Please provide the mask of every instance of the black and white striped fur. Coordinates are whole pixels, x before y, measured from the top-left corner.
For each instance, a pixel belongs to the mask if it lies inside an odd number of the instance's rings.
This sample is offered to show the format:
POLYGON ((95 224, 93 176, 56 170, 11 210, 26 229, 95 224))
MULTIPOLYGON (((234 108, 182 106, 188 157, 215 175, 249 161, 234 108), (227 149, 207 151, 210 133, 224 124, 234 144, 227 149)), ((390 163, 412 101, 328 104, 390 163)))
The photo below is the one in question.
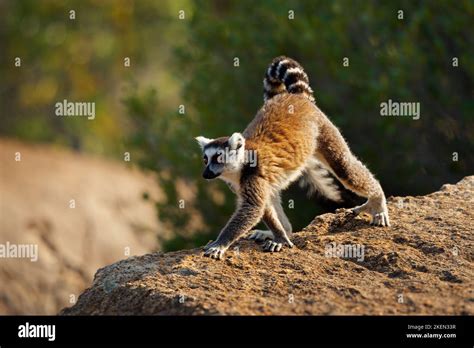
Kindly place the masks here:
POLYGON ((312 195, 317 192, 328 199, 335 202, 341 203, 343 199, 341 195, 342 194, 340 189, 336 183, 333 175, 318 161, 314 160, 308 166, 304 172, 299 182, 300 187, 309 187, 308 195, 312 195))
POLYGON ((313 102, 314 102, 313 92, 309 84, 309 78, 300 64, 293 59, 283 56, 281 56, 274 59, 268 68, 263 82, 264 86, 264 102, 279 94, 285 92, 293 94, 303 94, 313 102))

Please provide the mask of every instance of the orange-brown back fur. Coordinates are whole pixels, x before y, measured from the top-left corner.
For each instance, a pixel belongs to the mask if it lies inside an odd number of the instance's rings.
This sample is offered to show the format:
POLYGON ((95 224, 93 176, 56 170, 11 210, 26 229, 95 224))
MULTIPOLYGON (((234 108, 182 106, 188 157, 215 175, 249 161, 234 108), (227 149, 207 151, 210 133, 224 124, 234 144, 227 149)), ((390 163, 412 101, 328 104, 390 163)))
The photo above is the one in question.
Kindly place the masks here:
POLYGON ((242 134, 246 139, 246 149, 253 149, 257 151, 258 165, 260 174, 273 184, 279 184, 290 173, 301 168, 314 152, 316 145, 317 131, 318 133, 317 122, 318 113, 314 104, 306 97, 296 94, 282 93, 268 100, 242 134))

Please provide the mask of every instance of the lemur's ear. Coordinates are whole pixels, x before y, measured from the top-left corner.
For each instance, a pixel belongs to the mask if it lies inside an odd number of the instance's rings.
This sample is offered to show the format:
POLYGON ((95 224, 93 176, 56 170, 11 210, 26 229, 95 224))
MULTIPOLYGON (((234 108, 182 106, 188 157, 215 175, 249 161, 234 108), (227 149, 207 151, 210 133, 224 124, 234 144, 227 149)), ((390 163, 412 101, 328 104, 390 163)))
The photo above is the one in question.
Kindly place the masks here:
POLYGON ((202 136, 197 136, 199 137, 195 137, 196 141, 197 141, 201 148, 202 149, 210 142, 213 140, 202 136))
POLYGON ((245 145, 245 139, 241 133, 233 133, 231 137, 229 138, 228 142, 231 149, 235 150, 239 149, 243 146, 245 145))

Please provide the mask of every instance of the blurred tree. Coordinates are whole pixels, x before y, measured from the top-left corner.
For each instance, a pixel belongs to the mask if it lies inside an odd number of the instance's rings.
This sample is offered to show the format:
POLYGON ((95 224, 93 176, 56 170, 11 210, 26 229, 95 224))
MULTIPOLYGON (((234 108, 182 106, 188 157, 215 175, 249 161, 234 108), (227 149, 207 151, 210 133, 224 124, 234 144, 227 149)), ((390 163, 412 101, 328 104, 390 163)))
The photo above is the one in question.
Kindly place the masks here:
POLYGON ((179 94, 179 85, 167 69, 163 69, 172 54, 172 45, 181 42, 183 27, 172 17, 177 17, 177 5, 189 1, 130 1, 126 0, 108 1, 91 0, 83 1, 68 1, 49 0, 43 1, 0 1, 0 74, 2 78, 0 89, 0 100, 2 107, 0 134, 19 137, 26 140, 56 143, 91 152, 110 155, 120 158, 124 150, 124 138, 127 134, 126 119, 120 99, 124 88, 134 80, 140 80, 142 85, 164 85, 162 108, 173 107, 179 94), (93 122, 80 118, 66 118, 56 117, 54 104, 65 99, 74 102, 96 102, 96 116, 93 122), (21 66, 15 66, 16 58, 21 58, 21 66))

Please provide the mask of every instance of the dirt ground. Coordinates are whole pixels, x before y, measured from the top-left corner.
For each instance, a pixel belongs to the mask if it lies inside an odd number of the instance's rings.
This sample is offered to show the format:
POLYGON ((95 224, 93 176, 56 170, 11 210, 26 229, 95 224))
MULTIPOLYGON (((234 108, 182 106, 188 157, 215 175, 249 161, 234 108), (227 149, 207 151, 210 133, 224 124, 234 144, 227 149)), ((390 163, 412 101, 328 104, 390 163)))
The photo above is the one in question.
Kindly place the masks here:
POLYGON ((293 235, 295 247, 278 253, 266 253, 254 241, 242 240, 228 251, 224 260, 218 261, 202 257, 202 249, 195 249, 169 253, 156 253, 127 259, 98 270, 93 283, 81 296, 77 304, 62 311, 62 315, 138 315, 161 314, 196 315, 203 314, 230 315, 333 315, 448 314, 474 314, 474 300, 473 287, 474 233, 473 195, 474 175, 454 185, 444 185, 440 191, 421 197, 391 197, 388 204, 392 225, 391 229, 369 226, 366 217, 355 217, 347 210, 319 216, 304 230, 293 235), (353 254, 336 255, 328 253, 330 244, 354 246, 353 254))
POLYGON ((84 155, 46 145, 28 144, 10 139, 0 139, 0 244, 38 245, 38 260, 32 263, 29 259, 9 258, 0 258, 0 314, 55 314, 62 308, 77 300, 78 295, 89 285, 97 268, 120 260, 128 255, 139 255, 157 250, 159 246, 157 236, 163 229, 159 223, 153 203, 142 200, 142 193, 146 191, 156 200, 161 194, 155 180, 150 176, 121 163, 84 155), (14 161, 17 153, 21 154, 21 161, 14 161), (76 201, 73 209, 70 204, 71 199, 76 201))

